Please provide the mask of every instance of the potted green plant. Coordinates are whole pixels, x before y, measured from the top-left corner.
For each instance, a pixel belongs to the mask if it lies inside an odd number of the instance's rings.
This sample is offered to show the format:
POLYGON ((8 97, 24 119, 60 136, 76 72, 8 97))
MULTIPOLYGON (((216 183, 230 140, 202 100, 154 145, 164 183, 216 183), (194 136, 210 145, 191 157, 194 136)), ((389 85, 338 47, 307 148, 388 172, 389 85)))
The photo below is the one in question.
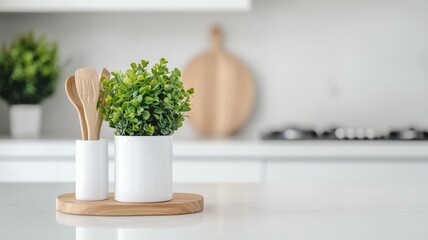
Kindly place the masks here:
POLYGON ((54 93, 58 76, 59 69, 57 61, 57 45, 46 40, 44 36, 36 37, 32 32, 20 36, 9 45, 4 44, 0 52, 0 98, 4 99, 10 106, 10 115, 11 133, 13 137, 39 137, 41 130, 41 102, 54 93))
POLYGON ((193 88, 184 89, 180 71, 176 68, 170 72, 167 66, 168 61, 163 58, 148 71, 148 61, 143 60, 138 64, 132 62, 131 67, 124 72, 117 71, 112 73, 112 79, 103 78, 101 92, 105 97, 104 103, 99 102, 99 108, 102 118, 109 122, 109 126, 115 129, 115 200, 122 202, 152 202, 167 201, 172 198, 172 134, 181 127, 185 118, 185 112, 191 111, 190 102, 190 97, 194 92, 193 88))

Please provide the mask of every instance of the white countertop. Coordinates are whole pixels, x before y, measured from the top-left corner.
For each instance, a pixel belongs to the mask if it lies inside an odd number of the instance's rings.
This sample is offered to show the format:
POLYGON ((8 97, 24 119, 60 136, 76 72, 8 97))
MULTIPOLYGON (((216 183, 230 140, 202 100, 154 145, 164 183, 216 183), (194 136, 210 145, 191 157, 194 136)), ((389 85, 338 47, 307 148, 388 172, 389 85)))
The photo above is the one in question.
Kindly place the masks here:
MULTIPOLYGON (((218 140, 184 141, 174 141, 174 158, 234 158, 257 159, 288 158, 395 158, 423 158, 428 159, 428 141, 259 141, 255 140, 251 141, 237 140, 218 140)), ((0 139, 0 159, 32 157, 37 158, 47 158, 52 157, 65 158, 69 157, 71 160, 74 155, 75 145, 75 140, 56 140, 52 139, 34 140, 26 140, 0 139)), ((113 143, 111 140, 110 145, 110 155, 113 156, 113 143)))
POLYGON ((55 213, 55 195, 74 190, 72 184, 10 184, 0 184, 1 197, 0 202, 0 239, 62 240, 71 239, 112 240, 157 239, 181 239, 186 240, 199 239, 243 239, 247 240, 258 239, 298 239, 307 240, 362 239, 366 240, 425 239, 428 235, 428 188, 405 185, 345 185, 341 186, 321 185, 282 185, 260 184, 183 184, 175 185, 175 191, 201 193, 205 198, 205 208, 203 212, 189 215, 152 217, 101 217, 79 216, 55 213))

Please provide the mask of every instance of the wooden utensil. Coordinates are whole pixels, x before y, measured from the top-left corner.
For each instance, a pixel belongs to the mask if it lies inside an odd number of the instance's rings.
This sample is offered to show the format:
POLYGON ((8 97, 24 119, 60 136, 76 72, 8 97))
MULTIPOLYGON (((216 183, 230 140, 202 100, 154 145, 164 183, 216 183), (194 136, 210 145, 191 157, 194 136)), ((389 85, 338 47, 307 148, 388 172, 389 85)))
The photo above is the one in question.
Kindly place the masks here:
MULTIPOLYGON (((103 120, 98 110, 97 120, 96 123, 97 133, 98 131, 97 139, 101 138, 100 137, 100 133, 103 120)), ((110 72, 105 68, 103 68, 100 73, 99 80, 100 80, 100 84, 102 84, 101 80, 103 76, 107 78, 108 79, 110 79, 110 72)), ((100 93, 99 98, 100 101, 103 106, 105 104, 104 100, 105 98, 104 94, 100 93)))
POLYGON ((77 91, 80 99, 82 103, 86 119, 86 122, 88 130, 88 140, 98 140, 99 132, 96 126, 98 113, 97 106, 97 102, 99 98, 100 82, 95 69, 91 68, 82 68, 75 71, 76 85, 77 91))
POLYGON ((254 90, 253 81, 250 72, 240 60, 231 54, 226 52, 222 46, 222 31, 218 26, 212 29, 212 44, 211 49, 195 58, 185 70, 183 76, 183 82, 187 88, 191 87, 195 87, 195 93, 192 99, 192 110, 189 114, 191 123, 199 130, 204 133, 211 136, 224 136, 232 133, 240 129, 248 118, 252 110, 254 99, 254 90))
POLYGON ((87 140, 88 138, 88 132, 87 128, 85 115, 82 103, 79 97, 76 87, 75 77, 72 75, 67 78, 65 86, 66 93, 70 102, 75 108, 78 114, 79 118, 80 126, 81 130, 82 140, 87 140))

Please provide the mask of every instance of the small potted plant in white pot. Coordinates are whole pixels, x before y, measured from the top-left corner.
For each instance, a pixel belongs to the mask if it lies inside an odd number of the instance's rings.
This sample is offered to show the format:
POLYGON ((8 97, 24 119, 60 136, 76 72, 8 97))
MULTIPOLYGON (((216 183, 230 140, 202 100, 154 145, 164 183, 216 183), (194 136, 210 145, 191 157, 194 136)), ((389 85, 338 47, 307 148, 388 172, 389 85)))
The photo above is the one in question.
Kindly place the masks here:
POLYGON ((190 97, 193 93, 193 88, 186 90, 183 86, 180 71, 176 68, 171 71, 167 68, 167 60, 162 59, 149 70, 147 69, 148 61, 143 60, 138 64, 132 62, 131 67, 124 72, 112 72, 112 79, 103 79, 101 92, 105 97, 105 102, 98 105, 103 119, 109 122, 109 126, 115 129, 115 200, 121 202, 158 202, 172 200, 172 134, 184 124, 185 112, 190 111, 190 97))
POLYGON ((23 137, 34 138, 39 137, 41 132, 41 117, 42 113, 41 106, 41 102, 52 95, 56 87, 56 83, 58 78, 59 67, 57 61, 57 47, 56 43, 47 42, 44 36, 37 38, 31 31, 30 33, 20 36, 8 46, 4 44, 0 52, 0 98, 4 99, 10 106, 10 116, 11 136, 17 138, 23 137))

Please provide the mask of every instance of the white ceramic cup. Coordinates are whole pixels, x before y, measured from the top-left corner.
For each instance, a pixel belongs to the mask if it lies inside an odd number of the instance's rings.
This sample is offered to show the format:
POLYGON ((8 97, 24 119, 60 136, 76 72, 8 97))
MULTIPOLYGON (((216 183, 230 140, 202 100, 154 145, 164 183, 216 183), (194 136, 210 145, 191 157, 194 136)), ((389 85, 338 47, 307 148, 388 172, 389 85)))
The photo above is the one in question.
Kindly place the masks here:
POLYGON ((99 140, 76 140, 76 191, 76 199, 79 200, 89 201, 104 200, 108 198, 108 145, 105 139, 99 140))
POLYGON ((158 202, 167 201, 172 199, 172 136, 115 136, 115 200, 119 202, 158 202))

